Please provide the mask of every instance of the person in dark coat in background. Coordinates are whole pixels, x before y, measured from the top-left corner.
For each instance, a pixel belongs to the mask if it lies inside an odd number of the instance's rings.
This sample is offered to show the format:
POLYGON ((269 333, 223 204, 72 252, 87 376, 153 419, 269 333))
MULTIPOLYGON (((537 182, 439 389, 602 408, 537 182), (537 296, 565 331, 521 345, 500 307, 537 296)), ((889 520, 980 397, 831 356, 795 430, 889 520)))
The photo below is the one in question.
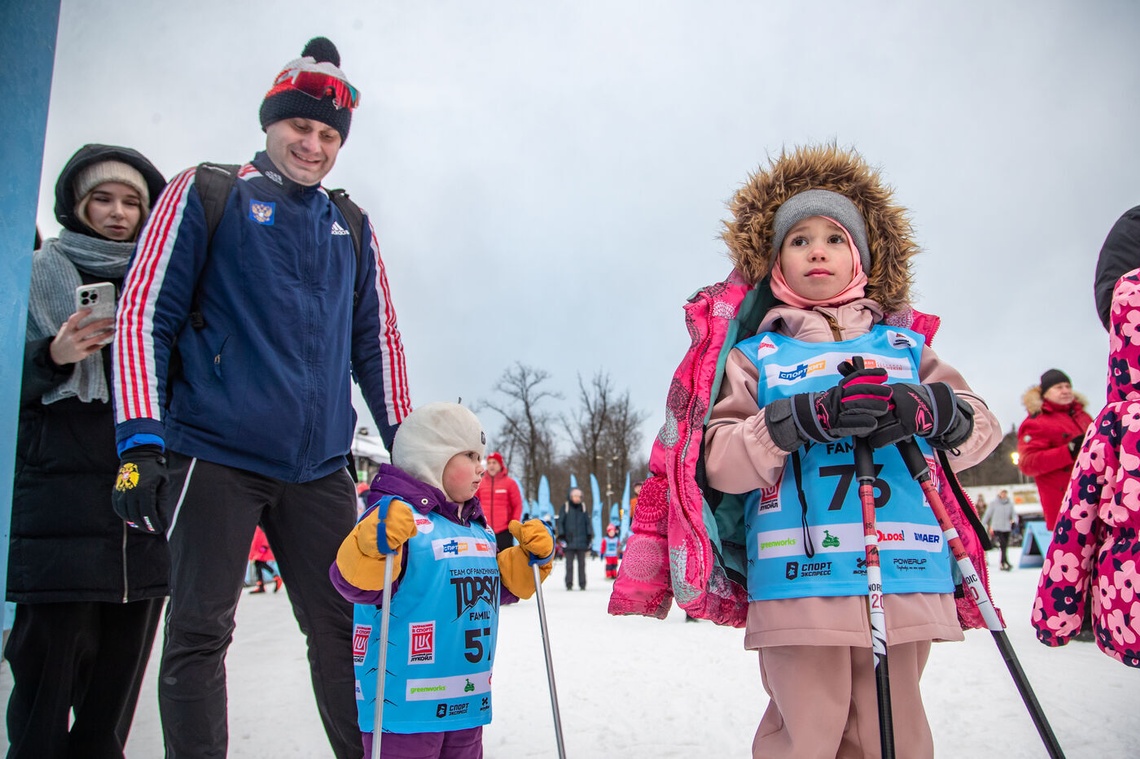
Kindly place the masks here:
POLYGON ((122 758, 146 666, 168 588, 169 559, 165 537, 129 531, 112 509, 110 491, 119 467, 110 392, 112 318, 83 323, 91 310, 75 308, 77 286, 106 281, 120 288, 137 236, 166 180, 142 154, 128 148, 91 144, 74 153, 57 180, 55 214, 63 228, 57 238, 47 239, 33 257, 22 380, 6 598, 17 604, 13 628, 4 651, 14 679, 7 712, 9 759, 71 757, 122 758))
POLYGON ((1073 391, 1069 377, 1061 370, 1051 369, 1041 375, 1040 384, 1029 388, 1023 396, 1023 404, 1029 414, 1018 429, 1018 467, 1026 476, 1034 477, 1047 527, 1051 532, 1055 527, 1063 496, 1068 486, 1072 467, 1092 419, 1085 409, 1086 399, 1073 391))
POLYGON ((583 495, 580 489, 572 488, 569 492, 567 501, 562 508, 557 521, 558 539, 563 546, 566 563, 565 581, 567 590, 571 590, 573 586, 575 560, 578 565, 577 577, 578 585, 581 590, 586 590, 586 576, 585 561, 593 540, 592 520, 583 503, 583 495))

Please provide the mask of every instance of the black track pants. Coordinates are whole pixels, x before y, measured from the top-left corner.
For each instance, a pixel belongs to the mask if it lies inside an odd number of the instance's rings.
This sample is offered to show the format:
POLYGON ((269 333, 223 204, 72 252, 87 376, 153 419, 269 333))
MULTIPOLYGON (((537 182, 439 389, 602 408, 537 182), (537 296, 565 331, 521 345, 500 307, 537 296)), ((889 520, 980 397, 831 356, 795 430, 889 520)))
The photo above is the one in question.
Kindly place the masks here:
POLYGON ((344 468, 313 482, 295 484, 170 452, 171 493, 175 501, 169 536, 172 572, 159 686, 159 698, 167 759, 225 759, 228 741, 225 657, 234 629, 234 614, 242 590, 254 528, 260 522, 271 545, 295 615, 307 642, 312 684, 318 709, 336 759, 361 759, 362 745, 357 724, 351 641, 352 607, 332 586, 327 573, 342 540, 354 526, 356 500, 353 482, 344 468))

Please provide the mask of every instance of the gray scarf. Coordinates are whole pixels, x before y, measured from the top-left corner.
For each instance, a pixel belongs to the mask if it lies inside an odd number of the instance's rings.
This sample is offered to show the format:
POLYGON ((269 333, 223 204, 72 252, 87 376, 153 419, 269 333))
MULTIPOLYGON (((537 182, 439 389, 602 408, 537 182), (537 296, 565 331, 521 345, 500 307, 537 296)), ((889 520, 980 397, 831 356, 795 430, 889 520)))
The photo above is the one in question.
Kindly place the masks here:
MULTIPOLYGON (((135 243, 103 240, 66 230, 61 230, 59 237, 47 240, 33 256, 27 331, 27 341, 54 337, 62 325, 75 311, 75 289, 83 283, 78 270, 109 279, 123 279, 135 243)), ((48 404, 70 397, 78 397, 81 402, 110 401, 101 349, 77 363, 70 379, 42 395, 42 403, 48 404)))

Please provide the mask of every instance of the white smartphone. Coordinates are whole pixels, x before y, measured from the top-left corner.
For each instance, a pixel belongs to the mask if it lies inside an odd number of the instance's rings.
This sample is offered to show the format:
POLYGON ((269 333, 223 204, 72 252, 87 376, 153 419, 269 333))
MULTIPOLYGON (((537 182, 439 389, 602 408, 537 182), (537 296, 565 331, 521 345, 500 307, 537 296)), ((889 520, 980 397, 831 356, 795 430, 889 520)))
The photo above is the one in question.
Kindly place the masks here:
MULTIPOLYGON (((93 321, 115 317, 116 305, 116 299, 115 286, 109 282, 99 282, 77 286, 75 293, 75 307, 77 311, 83 308, 90 308, 92 313, 81 321, 80 327, 83 327, 93 321)), ((108 334, 106 342, 110 342, 113 337, 113 328, 108 334)))

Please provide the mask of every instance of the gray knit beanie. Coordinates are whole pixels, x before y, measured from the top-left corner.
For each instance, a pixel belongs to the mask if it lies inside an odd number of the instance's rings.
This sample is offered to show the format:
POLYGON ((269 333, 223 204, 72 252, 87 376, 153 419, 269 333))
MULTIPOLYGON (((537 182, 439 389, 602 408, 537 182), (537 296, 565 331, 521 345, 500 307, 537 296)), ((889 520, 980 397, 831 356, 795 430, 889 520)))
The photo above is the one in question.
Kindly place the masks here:
POLYGON ((108 160, 92 164, 79 172, 74 182, 74 195, 77 201, 73 214, 88 228, 95 229, 87 215, 87 206, 95 189, 104 183, 113 182, 129 186, 138 193, 140 201, 140 219, 131 239, 137 234, 149 214, 150 198, 147 183, 141 172, 129 164, 115 160, 108 160))
POLYGON ((871 259, 864 220, 856 206, 846 197, 838 193, 826 190, 814 189, 796 194, 787 200, 778 208, 774 218, 773 255, 778 256, 785 237, 790 229, 804 219, 814 216, 822 216, 835 219, 848 231, 859 253, 862 269, 869 276, 871 268, 871 259))
POLYGON ((446 402, 438 402, 415 408, 399 426, 393 445, 392 463, 410 475, 442 491, 443 487, 442 475, 447 462, 456 454, 473 451, 483 458, 486 439, 478 418, 468 409, 458 404, 446 402))

